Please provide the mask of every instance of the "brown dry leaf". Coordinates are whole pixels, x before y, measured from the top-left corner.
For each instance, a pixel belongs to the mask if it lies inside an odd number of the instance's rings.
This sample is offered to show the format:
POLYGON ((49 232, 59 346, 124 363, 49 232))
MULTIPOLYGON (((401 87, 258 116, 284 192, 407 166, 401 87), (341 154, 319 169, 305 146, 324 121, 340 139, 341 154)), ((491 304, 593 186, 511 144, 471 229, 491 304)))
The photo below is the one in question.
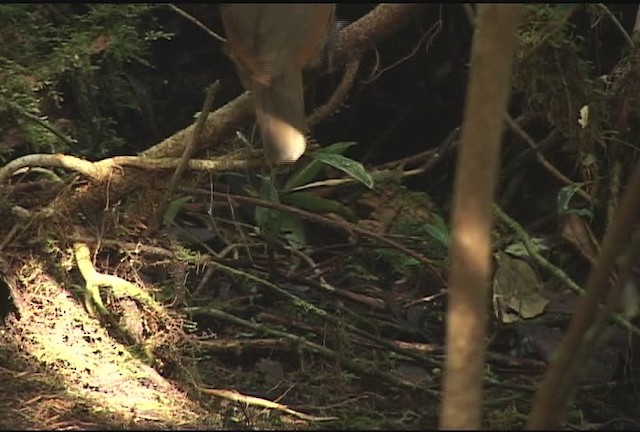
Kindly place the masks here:
POLYGON ((561 236, 578 250, 582 256, 589 260, 593 264, 599 254, 599 245, 588 225, 576 214, 568 214, 562 219, 561 236))
POLYGON ((567 290, 559 292, 555 292, 548 290, 543 290, 542 294, 550 301, 546 309, 546 313, 563 314, 569 315, 573 313, 580 298, 578 294, 567 290))
POLYGON ((526 261, 512 257, 503 252, 498 252, 495 256, 497 263, 497 268, 493 281, 493 298, 494 314, 505 323, 510 323, 524 319, 533 318, 543 313, 549 301, 540 295, 541 284, 535 271, 526 261))
POLYGON ((431 210, 432 206, 428 199, 424 194, 408 192, 399 188, 388 187, 365 192, 358 200, 359 205, 370 210, 369 219, 382 223, 385 227, 400 219, 416 221, 421 220, 427 222, 431 219, 431 210))
POLYGON ((100 53, 106 50, 109 44, 109 39, 108 37, 104 35, 100 35, 92 42, 91 47, 92 53, 95 54, 100 53))

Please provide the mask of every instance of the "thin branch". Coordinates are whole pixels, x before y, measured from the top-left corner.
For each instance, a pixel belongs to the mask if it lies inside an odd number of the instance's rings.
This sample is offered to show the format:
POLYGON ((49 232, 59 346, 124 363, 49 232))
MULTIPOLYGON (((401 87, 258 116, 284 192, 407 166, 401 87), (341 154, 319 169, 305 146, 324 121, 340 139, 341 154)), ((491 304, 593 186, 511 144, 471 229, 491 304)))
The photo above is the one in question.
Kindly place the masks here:
POLYGON ((601 300, 605 298, 610 289, 609 276, 616 263, 620 258, 633 226, 640 217, 640 163, 637 163, 612 224, 605 234, 599 259, 589 275, 585 291, 586 295, 582 297, 573 316, 570 326, 555 357, 555 361, 551 363, 536 396, 527 429, 552 429, 558 427, 566 409, 571 382, 566 388, 565 380, 570 379, 572 370, 576 369, 579 363, 576 354, 582 349, 585 336, 592 328, 598 316, 598 310, 601 300), (562 387, 566 389, 559 394, 558 389, 562 387))
MULTIPOLYGON (((574 185, 575 183, 552 165, 538 149, 538 146, 524 129, 523 129, 511 118, 509 114, 505 112, 504 116, 506 122, 510 129, 522 138, 536 153, 536 157, 540 163, 544 167, 557 179, 561 182, 567 185, 574 185)), ((578 188, 576 191, 577 194, 586 200, 589 204, 593 205, 594 201, 592 197, 582 189, 578 188)))
POLYGON ((628 33, 617 18, 613 14, 606 5, 600 3, 597 5, 601 8, 622 34, 630 48, 634 47, 633 41, 628 33))
POLYGON ((380 234, 362 228, 357 225, 335 219, 328 218, 320 215, 277 203, 266 201, 255 198, 213 191, 211 195, 225 200, 228 198, 253 205, 284 211, 314 222, 340 229, 347 232, 356 233, 374 239, 415 259, 428 268, 434 270, 433 263, 429 259, 397 242, 391 240, 380 234))
POLYGON ((3 98, 5 102, 19 114, 48 130, 67 145, 71 147, 77 143, 76 139, 70 138, 65 135, 54 126, 47 121, 25 110, 17 104, 3 98))
POLYGON ((329 421, 338 420, 338 417, 319 417, 306 414, 296 411, 283 404, 252 396, 244 395, 236 391, 231 390, 213 389, 202 387, 198 387, 203 393, 227 399, 236 402, 240 402, 244 404, 282 411, 295 417, 308 421, 329 421))
POLYGON ((427 45, 427 49, 435 37, 442 29, 442 18, 440 17, 423 35, 410 51, 410 52, 400 58, 389 65, 382 68, 376 68, 367 79, 360 81, 364 84, 368 84, 378 79, 381 75, 403 63, 416 55, 416 54, 422 45, 424 41, 428 39, 427 45))
POLYGON ((249 328, 256 332, 260 332, 281 339, 288 340, 295 344, 318 354, 326 358, 337 361, 347 369, 364 376, 369 376, 373 375, 382 381, 396 386, 410 390, 416 390, 437 398, 439 395, 437 391, 418 384, 418 383, 400 378, 393 374, 378 370, 373 370, 362 362, 350 359, 322 345, 310 341, 305 338, 272 328, 262 324, 242 319, 216 308, 211 307, 206 309, 208 314, 218 319, 228 321, 240 326, 249 328))
POLYGON ((168 6, 174 11, 180 15, 200 28, 208 34, 216 39, 221 42, 226 43, 226 39, 220 36, 211 30, 206 26, 194 17, 186 12, 182 9, 178 7, 173 4, 169 3, 168 6))
POLYGON ((337 111, 347 97, 356 77, 360 64, 361 58, 357 57, 349 61, 346 67, 341 81, 329 100, 323 105, 317 108, 312 115, 309 116, 307 121, 310 127, 325 118, 326 118, 336 111, 337 111))
POLYGON ((169 205, 169 201, 189 162, 197 147, 202 138, 204 126, 206 120, 213 106, 213 102, 220 88, 220 81, 216 80, 207 90, 207 94, 193 133, 192 139, 186 147, 180 160, 175 170, 169 185, 159 203, 158 207, 149 224, 147 231, 148 235, 153 234, 160 227, 163 218, 169 205))
MULTIPOLYGON (((517 238, 522 242, 529 255, 539 264, 541 268, 545 270, 559 280, 562 284, 575 293, 584 297, 586 291, 577 284, 562 270, 553 264, 541 255, 535 245, 533 244, 529 235, 517 222, 510 217, 498 206, 494 204, 493 209, 498 219, 507 226, 515 233, 517 238)), ((640 329, 623 316, 618 314, 613 316, 613 321, 625 329, 640 337, 640 329)))

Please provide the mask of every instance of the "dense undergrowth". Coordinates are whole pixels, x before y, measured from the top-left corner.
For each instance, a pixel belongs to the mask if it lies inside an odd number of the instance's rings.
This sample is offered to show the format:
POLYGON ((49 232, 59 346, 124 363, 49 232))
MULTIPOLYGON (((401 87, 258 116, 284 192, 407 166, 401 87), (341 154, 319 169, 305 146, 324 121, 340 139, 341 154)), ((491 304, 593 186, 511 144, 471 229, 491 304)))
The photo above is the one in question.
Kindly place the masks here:
MULTIPOLYGON (((161 231, 149 237, 145 230, 170 176, 170 171, 119 166, 108 180, 95 182, 57 165, 17 171, 1 185, 0 238, 3 305, 0 384, 12 390, 0 398, 0 407, 9 412, 2 427, 139 427, 424 428, 437 426, 447 286, 448 213, 465 84, 470 25, 460 4, 433 10, 365 57, 349 99, 315 131, 321 146, 294 167, 279 170, 189 171, 171 200, 161 231), (95 397, 102 391, 115 401, 122 390, 145 398, 146 410, 124 396, 120 405, 95 397), (42 346, 47 339, 71 346, 79 355, 71 356, 42 346), (105 377, 120 360, 140 363, 105 377), (114 281, 83 271, 80 262, 114 281), (383 73, 378 72, 405 55, 406 59, 383 73), (91 255, 81 257, 84 243, 91 245, 91 255), (275 407, 250 395, 287 405, 275 407), (372 160, 364 167, 354 160, 372 160)), ((580 289, 637 154, 638 96, 637 35, 630 30, 635 10, 597 5, 531 5, 521 30, 502 163, 495 233, 495 267, 486 376, 486 422, 490 428, 518 428, 523 424, 537 382, 568 321, 580 289)), ((218 107, 240 90, 233 67, 219 43, 165 5, 109 5, 0 4, 0 163, 4 165, 25 155, 62 153, 96 161, 121 154, 134 154, 190 125, 201 107, 206 85, 221 78, 218 107)), ((636 328, 632 318, 623 316, 586 370, 568 420, 569 426, 636 428, 640 422, 637 412, 636 328)), ((250 155, 254 135, 250 124, 227 135, 225 154, 214 148, 196 155, 201 159, 250 155)), ((213 5, 183 7, 216 31, 221 31, 213 5)), ((313 81, 308 100, 330 93, 340 74, 313 81)))

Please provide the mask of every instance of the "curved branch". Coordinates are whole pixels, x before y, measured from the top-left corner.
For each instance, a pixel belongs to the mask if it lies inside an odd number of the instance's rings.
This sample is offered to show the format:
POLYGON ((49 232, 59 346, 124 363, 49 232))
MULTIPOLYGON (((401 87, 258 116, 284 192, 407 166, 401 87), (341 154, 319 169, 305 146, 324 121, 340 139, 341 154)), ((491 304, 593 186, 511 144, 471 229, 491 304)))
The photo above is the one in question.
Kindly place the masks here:
MULTIPOLYGON (((401 29, 417 16, 420 16, 429 4, 380 4, 365 16, 345 28, 341 31, 335 47, 335 60, 337 65, 341 67, 353 60, 361 57, 364 52, 372 48, 391 35, 401 29)), ((253 116, 252 102, 250 93, 246 92, 212 113, 204 126, 203 135, 203 141, 213 145, 220 141, 224 135, 233 129, 237 128, 253 116)), ((141 153, 141 156, 153 158, 177 156, 181 154, 186 144, 192 135, 195 126, 191 125, 141 153)), ((320 116, 313 116, 314 121, 320 121, 320 116)))
MULTIPOLYGON (((217 143, 221 139, 224 134, 233 129, 239 127, 253 115, 252 102, 251 96, 248 92, 244 92, 243 94, 210 114, 203 127, 202 136, 202 142, 217 143)), ((180 156, 195 131, 195 123, 186 128, 177 132, 156 145, 140 153, 140 156, 151 158, 172 157, 180 156)))
POLYGON ((360 64, 360 58, 357 57, 350 60, 348 64, 346 65, 344 74, 340 83, 329 100, 323 105, 317 108, 314 113, 307 118, 307 121, 310 126, 317 124, 323 119, 329 117, 332 113, 336 112, 347 97, 350 90, 355 80, 360 64))
POLYGON ((38 167, 64 168, 76 171, 93 180, 97 180, 103 177, 105 172, 101 171, 101 167, 91 162, 72 156, 61 154, 31 154, 13 160, 4 166, 0 168, 0 184, 6 182, 14 173, 23 168, 38 167))
MULTIPOLYGON (((181 161, 176 158, 149 158, 134 156, 118 156, 94 162, 88 161, 74 156, 61 154, 34 154, 24 156, 14 160, 0 168, 0 184, 5 183, 17 171, 24 168, 44 167, 51 168, 62 168, 77 172, 96 182, 105 181, 115 170, 125 166, 149 170, 162 170, 175 169, 181 161)), ((264 158, 256 157, 226 158, 188 160, 188 169, 198 171, 217 172, 253 169, 260 166, 267 166, 264 158)))

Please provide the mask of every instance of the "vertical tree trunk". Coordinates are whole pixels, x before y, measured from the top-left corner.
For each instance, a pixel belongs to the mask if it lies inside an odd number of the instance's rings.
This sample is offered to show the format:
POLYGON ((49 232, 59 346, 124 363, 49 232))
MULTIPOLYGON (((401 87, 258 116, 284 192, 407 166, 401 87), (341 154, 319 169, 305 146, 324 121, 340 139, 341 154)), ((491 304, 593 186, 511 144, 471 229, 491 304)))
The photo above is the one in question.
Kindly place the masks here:
POLYGON ((523 5, 483 4, 479 6, 471 57, 471 65, 461 145, 456 173, 455 190, 452 219, 453 239, 450 252, 451 263, 447 320, 447 357, 444 374, 444 392, 440 422, 441 429, 479 429, 482 425, 482 384, 484 365, 484 343, 487 302, 490 279, 490 268, 492 205, 498 170, 498 161, 503 128, 503 116, 510 92, 512 62, 517 43, 516 31, 522 14, 523 5))

